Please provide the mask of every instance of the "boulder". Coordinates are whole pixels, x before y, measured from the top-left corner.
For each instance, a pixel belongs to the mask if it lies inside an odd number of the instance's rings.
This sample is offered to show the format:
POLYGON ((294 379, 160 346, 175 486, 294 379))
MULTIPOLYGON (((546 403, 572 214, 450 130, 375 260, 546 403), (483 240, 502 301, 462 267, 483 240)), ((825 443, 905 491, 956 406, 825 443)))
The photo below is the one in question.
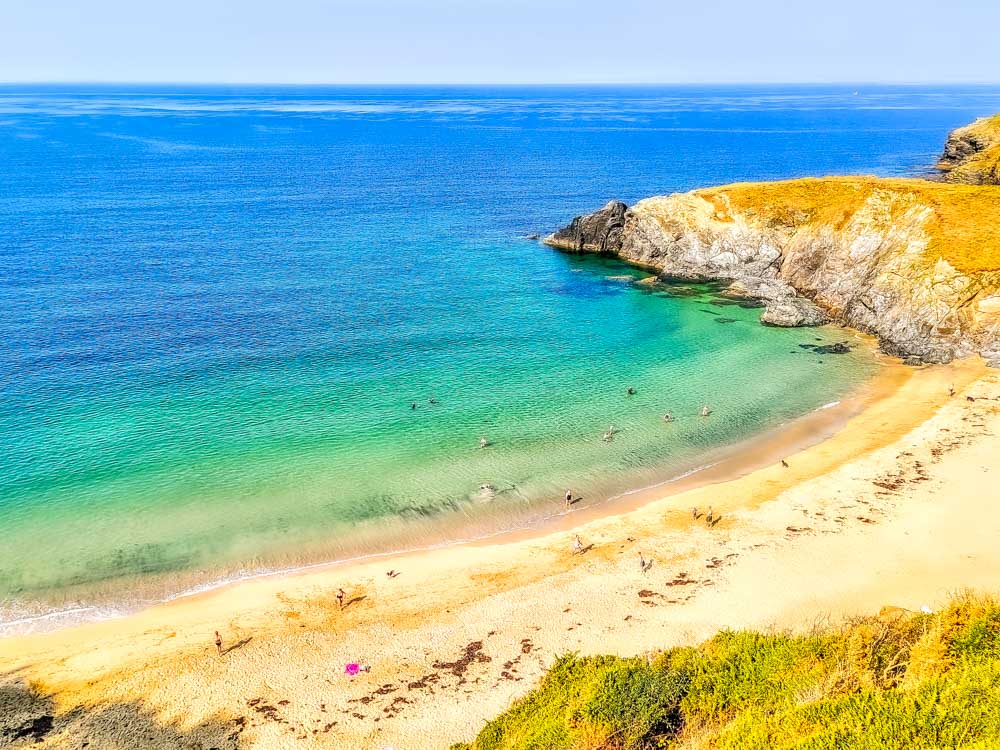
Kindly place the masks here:
POLYGON ((765 309, 760 318, 761 323, 766 325, 782 327, 820 326, 830 321, 827 314, 815 304, 802 297, 793 297, 768 302, 765 309))
POLYGON ((779 300, 791 298, 796 296, 795 290, 787 283, 779 279, 767 279, 748 277, 732 281, 719 295, 732 299, 749 300, 779 300))

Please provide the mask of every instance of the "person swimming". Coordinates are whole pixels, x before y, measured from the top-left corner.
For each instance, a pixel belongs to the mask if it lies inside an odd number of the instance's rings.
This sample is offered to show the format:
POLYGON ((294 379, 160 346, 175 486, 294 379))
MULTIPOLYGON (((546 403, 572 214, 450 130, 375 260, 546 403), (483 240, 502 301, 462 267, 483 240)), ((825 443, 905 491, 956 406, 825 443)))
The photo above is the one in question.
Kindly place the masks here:
POLYGON ((675 419, 671 412, 666 412, 663 416, 663 420, 664 422, 669 423, 673 422, 675 419))
POLYGON ((636 392, 634 388, 634 387, 628 387, 626 393, 629 396, 635 395, 636 392))

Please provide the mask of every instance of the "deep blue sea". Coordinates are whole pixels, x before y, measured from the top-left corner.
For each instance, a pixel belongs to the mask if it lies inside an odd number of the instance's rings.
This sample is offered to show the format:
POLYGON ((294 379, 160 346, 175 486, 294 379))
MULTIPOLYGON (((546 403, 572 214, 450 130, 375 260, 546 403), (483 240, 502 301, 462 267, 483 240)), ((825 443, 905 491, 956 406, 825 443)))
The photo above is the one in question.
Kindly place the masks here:
POLYGON ((560 511, 566 486, 591 503, 698 466, 704 456, 846 395, 877 367, 868 350, 820 362, 797 344, 842 339, 844 330, 772 330, 756 324, 757 310, 720 305, 711 288, 637 285, 644 273, 609 261, 560 255, 524 237, 548 232, 615 197, 626 201, 725 182, 834 174, 914 175, 929 170, 950 129, 1000 109, 1000 89, 867 86, 348 88, 344 87, 0 86, 0 596, 0 626, 33 627, 56 610, 93 618, 224 579, 401 546, 442 542, 537 522, 560 511), (706 401, 716 410, 707 421, 696 414, 706 401))

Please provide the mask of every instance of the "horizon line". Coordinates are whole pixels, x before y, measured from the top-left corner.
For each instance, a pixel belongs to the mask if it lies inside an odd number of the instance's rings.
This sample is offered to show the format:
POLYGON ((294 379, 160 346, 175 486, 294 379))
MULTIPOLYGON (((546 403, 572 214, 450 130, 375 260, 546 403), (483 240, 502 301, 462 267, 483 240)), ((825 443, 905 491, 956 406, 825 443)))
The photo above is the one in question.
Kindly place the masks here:
POLYGON ((161 86, 255 86, 294 87, 476 87, 492 86, 503 87, 604 87, 731 86, 981 86, 985 87, 1000 86, 1000 81, 970 80, 866 80, 799 80, 727 81, 723 80, 650 82, 636 81, 525 82, 511 81, 431 81, 421 82, 409 81, 331 82, 309 81, 238 81, 216 80, 145 80, 35 79, 19 80, 0 80, 0 86, 46 85, 161 86))

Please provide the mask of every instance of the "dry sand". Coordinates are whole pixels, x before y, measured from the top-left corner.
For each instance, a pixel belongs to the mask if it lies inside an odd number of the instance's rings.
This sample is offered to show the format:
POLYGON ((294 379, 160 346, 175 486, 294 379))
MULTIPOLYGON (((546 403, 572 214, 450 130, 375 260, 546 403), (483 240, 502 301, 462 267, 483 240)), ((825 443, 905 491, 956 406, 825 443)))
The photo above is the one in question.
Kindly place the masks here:
POLYGON ((614 515, 569 514, 565 526, 539 537, 466 545, 290 576, 254 580, 153 608, 123 619, 38 635, 0 639, 0 744, 58 748, 384 748, 428 750, 471 738, 485 722, 531 688, 556 656, 567 651, 629 655, 704 639, 724 627, 796 628, 885 606, 935 607, 960 588, 995 589, 999 567, 1000 471, 995 434, 1000 425, 1000 374, 970 361, 900 373, 893 369, 894 387, 824 441, 743 476, 650 499, 614 515), (348 679, 343 665, 354 660, 371 666, 371 671, 348 679), (690 511, 710 507, 722 519, 712 527, 690 511), (229 650, 220 658, 212 642, 218 628, 229 650), (570 552, 574 533, 589 547, 581 556, 570 552), (348 606, 339 611, 334 594, 343 585, 348 606), (654 562, 647 572, 640 571, 639 552, 654 562))

